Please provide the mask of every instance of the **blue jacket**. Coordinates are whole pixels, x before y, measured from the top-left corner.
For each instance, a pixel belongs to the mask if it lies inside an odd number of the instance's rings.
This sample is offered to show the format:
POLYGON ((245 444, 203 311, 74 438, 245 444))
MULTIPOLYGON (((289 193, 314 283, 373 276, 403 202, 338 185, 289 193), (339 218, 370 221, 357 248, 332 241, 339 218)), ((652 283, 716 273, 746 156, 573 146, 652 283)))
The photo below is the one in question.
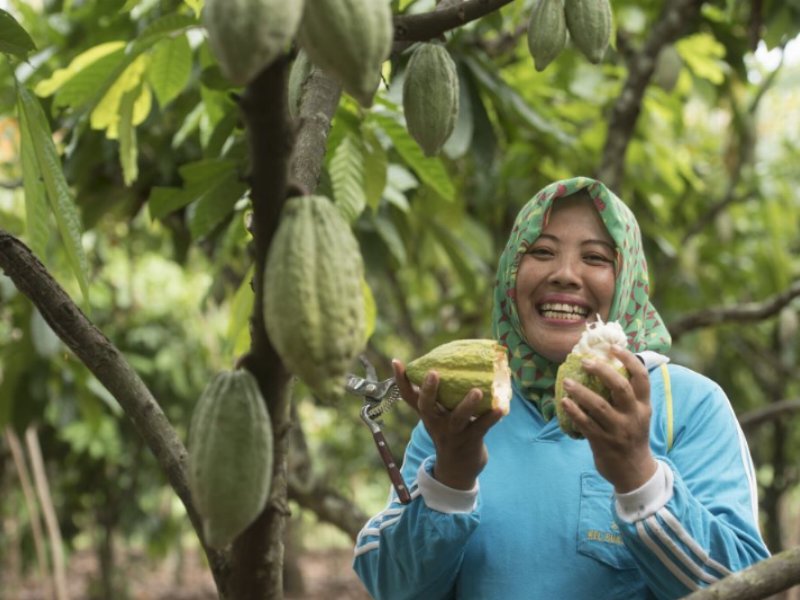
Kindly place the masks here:
POLYGON ((528 600, 678 598, 769 556, 759 532, 754 472, 747 444, 726 395, 714 382, 684 367, 656 364, 651 368, 651 447, 660 467, 655 476, 638 491, 616 496, 611 485, 596 472, 588 442, 567 438, 554 419, 545 422, 536 407, 515 393, 510 412, 486 434, 489 461, 472 492, 446 488, 431 476, 436 450, 421 422, 413 431, 402 469, 414 500, 402 506, 392 494, 388 506, 365 525, 356 541, 354 569, 376 600, 421 599, 528 600))

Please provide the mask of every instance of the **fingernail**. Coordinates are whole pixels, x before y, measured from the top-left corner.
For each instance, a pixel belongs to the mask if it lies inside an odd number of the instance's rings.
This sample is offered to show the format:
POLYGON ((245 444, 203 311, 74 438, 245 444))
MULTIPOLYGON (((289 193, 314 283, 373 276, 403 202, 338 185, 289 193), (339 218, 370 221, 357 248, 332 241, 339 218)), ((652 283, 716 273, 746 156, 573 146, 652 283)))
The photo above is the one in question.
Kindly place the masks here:
POLYGON ((564 388, 567 389, 571 389, 574 387, 575 383, 573 379, 569 378, 565 378, 563 381, 564 388))
POLYGON ((591 369, 592 368, 596 365, 596 361, 592 359, 583 359, 582 362, 582 366, 585 368, 591 369))
POLYGON ((426 375, 424 383, 429 386, 431 386, 435 384, 435 374, 434 372, 430 372, 426 375))

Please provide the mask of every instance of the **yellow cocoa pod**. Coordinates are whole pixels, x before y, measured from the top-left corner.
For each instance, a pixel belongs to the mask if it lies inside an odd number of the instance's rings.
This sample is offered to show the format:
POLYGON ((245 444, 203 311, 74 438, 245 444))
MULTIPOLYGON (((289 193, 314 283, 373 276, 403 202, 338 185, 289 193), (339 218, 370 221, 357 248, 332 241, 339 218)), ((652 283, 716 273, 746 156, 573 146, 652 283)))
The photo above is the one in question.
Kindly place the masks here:
POLYGON ((537 0, 530 17, 527 30, 528 47, 537 71, 542 71, 556 58, 566 45, 567 37, 567 30, 563 0, 537 0))
POLYGON ((382 64, 390 54, 393 35, 393 23, 389 0, 313 0, 307 2, 299 32, 299 41, 311 61, 340 82, 344 90, 355 98, 362 106, 369 107, 380 82, 382 64))
POLYGON ((609 0, 565 0, 564 6, 566 23, 570 37, 575 45, 592 63, 596 64, 601 61, 609 44, 612 26, 612 11, 609 0))
POLYGON ((464 339, 446 343, 435 348, 425 355, 410 362, 405 369, 410 382, 421 385, 428 371, 435 370, 439 376, 437 401, 448 409, 454 409, 472 388, 480 388, 483 392, 483 398, 475 414, 481 414, 493 409, 500 409, 504 415, 509 412, 512 391, 510 374, 505 347, 491 339, 464 339))
POLYGON ((444 46, 433 43, 422 43, 415 48, 407 65, 403 86, 403 106, 408 131, 421 147, 426 156, 434 156, 438 153, 452 133, 456 122, 459 106, 459 82, 455 64, 444 46))
POLYGON ((209 36, 209 45, 223 73, 229 80, 238 85, 245 85, 282 53, 287 50, 297 31, 303 12, 304 0, 205 0, 202 17, 209 36))
POLYGON ((194 502, 202 521, 203 536, 207 544, 215 548, 223 548, 233 541, 262 511, 270 492, 273 466, 273 440, 271 424, 265 403, 254 377, 246 369, 232 372, 222 372, 214 376, 204 390, 193 411, 188 444, 188 481, 194 502))
POLYGON ((323 196, 302 196, 289 199, 284 207, 278 228, 269 248, 263 282, 263 315, 268 336, 287 369, 302 380, 321 401, 339 400, 344 395, 344 379, 354 360, 363 349, 366 339, 366 310, 363 288, 363 262, 358 243, 348 223, 329 199, 323 196))
POLYGON ((610 354, 612 346, 618 346, 625 347, 627 343, 626 337, 619 323, 613 322, 604 323, 600 321, 588 324, 579 341, 557 370, 554 399, 558 421, 561 428, 566 434, 575 439, 582 439, 583 435, 576 429, 574 423, 564 409, 562 401, 565 395, 563 384, 564 378, 569 378, 587 387, 608 401, 612 398, 610 392, 599 378, 586 372, 582 366, 582 360, 587 359, 607 362, 625 377, 629 376, 627 371, 620 361, 610 354))

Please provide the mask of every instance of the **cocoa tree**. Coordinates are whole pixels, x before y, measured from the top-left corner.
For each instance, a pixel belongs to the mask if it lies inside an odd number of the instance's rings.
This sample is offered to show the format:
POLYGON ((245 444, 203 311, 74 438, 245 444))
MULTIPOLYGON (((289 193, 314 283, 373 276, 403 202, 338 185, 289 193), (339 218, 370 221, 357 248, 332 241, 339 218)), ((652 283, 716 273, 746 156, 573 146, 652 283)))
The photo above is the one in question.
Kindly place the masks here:
MULTIPOLYGON (((596 174, 649 212, 656 210, 643 198, 657 186, 637 179, 642 144, 651 141, 642 130, 642 115, 662 51, 690 35, 713 39, 717 29, 738 57, 770 34, 764 23, 783 23, 788 8, 769 3, 751 6, 731 1, 730 22, 745 13, 751 26, 746 39, 736 37, 711 3, 687 0, 647 7, 647 27, 629 31, 620 26, 604 64, 623 67, 614 80, 620 92, 609 95, 597 116, 608 124, 586 148, 575 142, 575 126, 553 127, 544 110, 490 72, 493 62, 515 66, 519 74, 533 69, 530 56, 519 57, 529 28, 530 3, 508 0, 465 0, 425 6, 424 2, 393 2, 391 73, 377 98, 380 111, 358 107, 342 89, 342 79, 316 66, 306 73, 294 94, 287 94, 288 75, 299 48, 317 40, 279 44, 267 62, 250 64, 238 88, 226 81, 213 56, 198 56, 205 84, 201 111, 217 113, 206 134, 205 159, 183 170, 183 187, 162 185, 140 170, 136 132, 142 118, 137 112, 148 92, 166 106, 175 96, 175 65, 186 61, 189 32, 203 32, 197 3, 180 4, 150 19, 129 44, 96 44, 94 61, 66 65, 69 77, 39 80, 34 93, 17 77, 16 104, 22 137, 22 174, 29 220, 26 236, 33 253, 17 236, 0 229, 0 267, 33 303, 59 337, 116 398, 163 470, 201 537, 200 519, 187 484, 185 447, 155 397, 113 343, 92 323, 36 256, 46 256, 47 233, 34 221, 52 207, 68 261, 85 298, 89 289, 89 269, 80 243, 80 219, 39 99, 52 97, 52 107, 102 125, 104 102, 116 91, 115 119, 104 124, 110 138, 112 126, 119 145, 119 170, 124 184, 138 191, 138 209, 146 202, 151 213, 167 222, 178 214, 195 239, 203 240, 232 213, 243 195, 252 214, 248 226, 252 276, 242 278, 242 286, 252 286, 253 302, 249 312, 249 347, 238 362, 258 379, 275 431, 273 489, 261 515, 227 549, 204 548, 222 598, 281 598, 282 537, 290 496, 352 534, 364 519, 339 493, 305 474, 289 450, 302 450, 302 433, 291 420, 291 375, 266 332, 263 314, 263 279, 268 252, 287 198, 301 193, 328 192, 352 223, 376 234, 396 261, 414 245, 398 242, 398 220, 377 210, 386 184, 387 153, 394 151, 420 182, 418 197, 448 212, 446 203, 454 201, 457 169, 469 168, 466 150, 475 143, 477 160, 494 157, 503 136, 506 148, 532 144, 558 158, 565 169, 596 174), (393 97, 413 42, 439 41, 448 36, 464 98, 469 98, 472 120, 454 124, 445 149, 456 167, 451 176, 441 158, 427 159, 403 129, 402 107, 393 97), (374 165, 383 165, 383 187, 374 178, 374 165), (480 95, 492 97, 491 118, 480 95), (491 129, 491 143, 477 143, 491 129), (569 159, 578 147, 584 156, 569 159)), ((706 212, 700 216, 680 207, 672 222, 691 238, 732 205, 763 196, 758 178, 749 173, 752 128, 743 125, 731 142, 728 186, 718 197, 693 206, 706 212)), ((797 285, 789 283, 771 299, 740 297, 741 305, 695 313, 672 314, 674 337, 719 323, 768 320, 798 297, 797 285)), ((410 229, 436 238, 466 285, 482 270, 456 260, 462 248, 433 220, 410 229)), ((569 49, 546 68, 553 95, 559 93, 559 73, 567 73, 575 86, 591 72, 582 55, 569 49)), ((514 205, 501 212, 477 204, 461 206, 462 214, 494 223, 495 246, 501 245, 514 205)), ((15 22, 6 22, 3 51, 22 59, 33 50, 34 42, 15 22)), ((392 295, 404 327, 418 349, 431 343, 421 332, 420 317, 402 304, 403 292, 392 295)), ((713 61, 695 44, 685 48, 682 60, 700 70, 713 61)), ((644 220, 643 227, 653 246, 673 243, 654 230, 658 220, 644 220)), ((258 51, 228 59, 217 53, 217 60, 237 65, 262 58, 258 51)), ((680 187, 685 195, 701 196, 707 191, 695 182, 680 187)), ((470 326, 470 312, 461 315, 462 327, 480 329, 480 318, 470 326)), ((676 170, 689 181, 698 176, 676 161, 676 170)), ((379 360, 388 349, 372 342, 369 349, 379 360)), ((659 267, 676 268, 667 250, 659 267)), ((748 111, 753 111, 762 95, 756 90, 748 111)), ((613 8, 632 10, 633 3, 618 2, 613 8)), ((479 301, 472 314, 489 313, 479 301)), ((365 90, 348 85, 348 92, 361 96, 365 90)), ((394 280, 387 285, 401 291, 404 283, 394 280)), ((772 82, 768 77, 759 89, 766 90, 772 82)), ((551 175, 545 167, 536 177, 551 175)))

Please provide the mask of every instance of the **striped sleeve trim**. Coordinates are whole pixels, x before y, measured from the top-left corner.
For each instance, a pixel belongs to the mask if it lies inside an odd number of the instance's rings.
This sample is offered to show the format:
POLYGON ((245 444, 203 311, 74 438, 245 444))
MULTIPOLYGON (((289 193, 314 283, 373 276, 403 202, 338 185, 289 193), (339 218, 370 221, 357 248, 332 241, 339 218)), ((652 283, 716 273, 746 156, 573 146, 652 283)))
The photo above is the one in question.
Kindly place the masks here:
MULTIPOLYGON (((377 549, 380 544, 380 537, 382 530, 396 523, 400 520, 408 505, 399 504, 395 498, 385 509, 376 515, 362 528, 357 537, 354 552, 355 557, 359 556, 371 550, 377 549), (370 538, 378 538, 367 541, 370 538)), ((420 491, 415 481, 409 489, 412 500, 420 496, 420 491)))
POLYGON ((670 559, 658 544, 650 535, 644 525, 645 521, 640 521, 636 523, 636 529, 640 539, 645 545, 659 560, 668 569, 670 573, 691 591, 699 589, 698 584, 694 581, 670 559))

